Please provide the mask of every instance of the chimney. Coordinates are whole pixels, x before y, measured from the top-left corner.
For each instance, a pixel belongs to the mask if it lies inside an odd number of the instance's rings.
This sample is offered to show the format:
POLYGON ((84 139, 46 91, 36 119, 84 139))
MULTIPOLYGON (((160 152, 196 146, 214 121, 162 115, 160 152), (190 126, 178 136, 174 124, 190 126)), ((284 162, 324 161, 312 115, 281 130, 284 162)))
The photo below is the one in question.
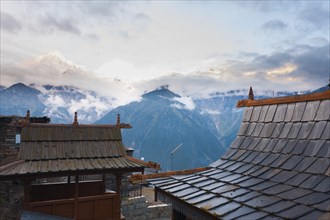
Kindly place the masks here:
POLYGON ((254 95, 253 90, 251 85, 250 87, 248 97, 249 100, 254 100, 254 95))
POLYGON ((77 116, 77 112, 75 112, 74 115, 74 120, 73 125, 76 126, 79 124, 78 121, 77 116))

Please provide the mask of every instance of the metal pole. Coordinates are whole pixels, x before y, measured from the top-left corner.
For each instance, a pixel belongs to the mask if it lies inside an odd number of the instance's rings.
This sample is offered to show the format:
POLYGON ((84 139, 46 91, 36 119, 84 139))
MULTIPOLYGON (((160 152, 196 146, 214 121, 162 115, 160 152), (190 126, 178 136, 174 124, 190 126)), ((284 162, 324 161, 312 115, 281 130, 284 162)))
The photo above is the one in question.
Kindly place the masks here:
POLYGON ((171 152, 171 169, 173 172, 173 154, 171 152))
POLYGON ((184 144, 183 143, 179 144, 170 154, 171 154, 171 161, 172 171, 173 169, 173 155, 175 152, 176 151, 184 144))

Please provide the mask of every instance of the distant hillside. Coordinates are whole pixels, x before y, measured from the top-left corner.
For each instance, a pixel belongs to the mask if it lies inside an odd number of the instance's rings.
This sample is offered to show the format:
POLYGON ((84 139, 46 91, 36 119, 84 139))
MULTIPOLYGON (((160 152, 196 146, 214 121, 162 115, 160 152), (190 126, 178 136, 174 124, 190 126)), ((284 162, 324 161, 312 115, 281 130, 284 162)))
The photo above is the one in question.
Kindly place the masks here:
POLYGON ((329 84, 325 86, 313 91, 314 92, 322 92, 328 90, 330 90, 330 82, 329 84))

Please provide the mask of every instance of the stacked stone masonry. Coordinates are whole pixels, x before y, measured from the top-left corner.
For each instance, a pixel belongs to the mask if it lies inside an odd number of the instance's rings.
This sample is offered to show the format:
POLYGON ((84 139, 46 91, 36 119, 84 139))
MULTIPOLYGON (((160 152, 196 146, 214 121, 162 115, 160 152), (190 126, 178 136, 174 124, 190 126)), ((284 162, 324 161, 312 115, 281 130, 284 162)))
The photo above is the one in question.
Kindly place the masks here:
POLYGON ((149 205, 146 200, 146 196, 142 196, 140 197, 136 197, 127 199, 122 201, 121 210, 122 214, 125 216, 126 220, 167 220, 171 219, 172 214, 172 210, 171 206, 166 204, 154 205, 149 205))

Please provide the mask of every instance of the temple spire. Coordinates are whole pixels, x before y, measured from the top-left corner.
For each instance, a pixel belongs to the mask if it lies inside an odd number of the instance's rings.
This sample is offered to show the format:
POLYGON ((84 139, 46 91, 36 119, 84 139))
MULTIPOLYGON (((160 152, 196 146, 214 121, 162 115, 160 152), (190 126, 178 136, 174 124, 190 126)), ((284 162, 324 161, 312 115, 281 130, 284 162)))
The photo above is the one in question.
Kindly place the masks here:
POLYGON ((251 85, 250 87, 248 97, 249 100, 254 100, 254 95, 253 90, 251 85))
POLYGON ((117 114, 117 118, 116 125, 119 126, 120 126, 121 122, 120 124, 120 114, 117 114))
POLYGON ((74 112, 74 120, 73 125, 78 125, 79 123, 78 124, 77 112, 74 112))
POLYGON ((30 110, 27 110, 27 111, 24 124, 26 125, 30 124, 30 110))

